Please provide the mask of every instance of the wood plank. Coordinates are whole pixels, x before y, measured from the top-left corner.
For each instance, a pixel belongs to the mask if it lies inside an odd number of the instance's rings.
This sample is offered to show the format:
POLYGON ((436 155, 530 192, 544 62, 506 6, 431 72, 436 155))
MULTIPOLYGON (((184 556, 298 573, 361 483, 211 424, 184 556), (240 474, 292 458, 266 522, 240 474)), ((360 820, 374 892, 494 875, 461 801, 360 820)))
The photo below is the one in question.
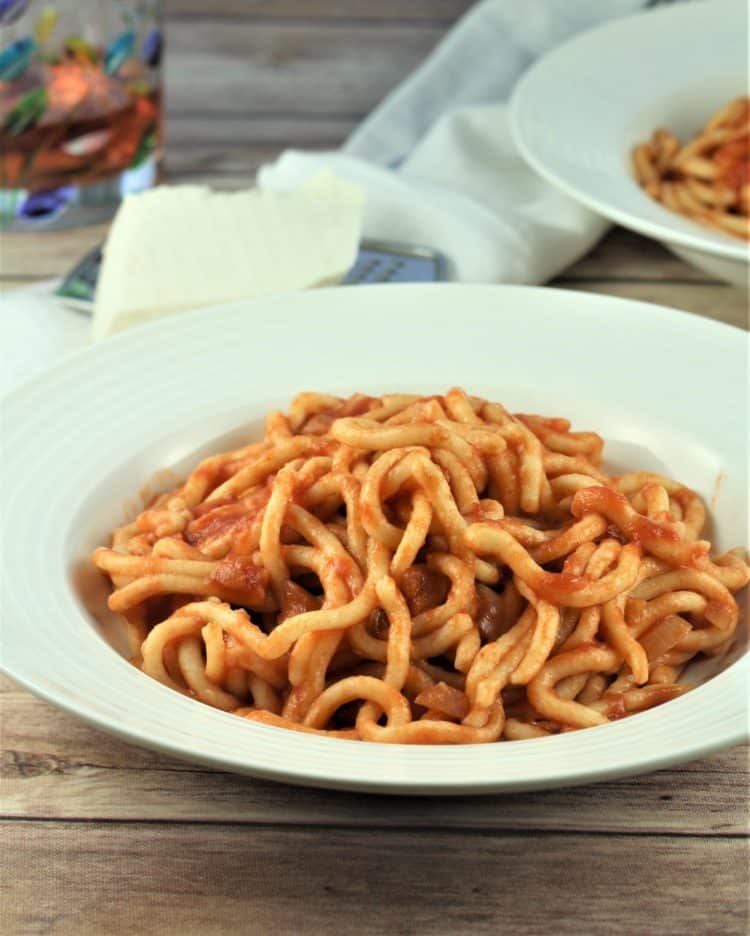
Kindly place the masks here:
POLYGON ((191 16, 214 19, 226 17, 317 20, 361 20, 374 22, 392 20, 408 22, 430 21, 444 23, 448 26, 474 4, 474 0, 378 0, 377 4, 369 0, 211 0, 210 4, 204 0, 166 0, 165 9, 168 24, 181 16, 191 16))
POLYGON ((5 294, 13 291, 17 289, 22 289, 30 286, 37 282, 39 278, 35 276, 27 276, 25 277, 0 277, 0 294, 5 294))
MULTIPOLYGON (((287 147, 306 148, 337 148, 358 123, 358 118, 350 116, 266 116, 219 113, 180 114, 170 112, 167 116, 165 129, 167 158, 166 163, 168 167, 175 163, 187 171, 191 160, 205 156, 206 152, 212 153, 216 159, 235 158, 238 148, 274 145, 280 150, 287 147)), ((222 169, 213 169, 218 175, 222 169)))
POLYGON ((606 834, 646 831, 650 834, 710 835, 720 837, 746 833, 747 802, 742 805, 735 791, 746 785, 745 755, 724 755, 688 771, 663 771, 649 777, 540 794, 515 794, 501 797, 412 799, 391 797, 376 802, 353 793, 334 793, 283 786, 225 773, 146 768, 113 770, 86 766, 73 768, 69 759, 53 759, 41 754, 21 756, 9 751, 5 761, 28 773, 21 779, 3 771, 3 817, 96 820, 234 822, 249 825, 272 823, 282 826, 304 823, 326 827, 340 824, 362 827, 448 828, 559 831, 585 831, 606 834), (705 799, 708 788, 715 798, 718 776, 725 785, 707 812, 705 799), (720 801, 722 794, 735 797, 731 802, 720 801))
POLYGON ((10 279, 29 276, 44 278, 61 275, 65 273, 92 248, 104 240, 108 228, 108 224, 98 224, 64 231, 4 233, 2 237, 2 249, 0 249, 0 276, 10 279))
POLYGON ((0 672, 0 694, 11 692, 25 692, 25 690, 14 680, 9 676, 4 673, 0 672))
MULTIPOLYGON (((744 329, 748 328, 747 300, 740 291, 721 283, 665 282, 654 279, 637 280, 593 279, 570 279, 566 274, 549 284, 557 287, 616 296, 650 302, 705 316, 744 329)), ((0 282, 9 280, 9 286, 15 288, 35 280, 63 275, 89 250, 104 239, 106 232, 105 224, 63 233, 45 233, 5 235, 0 263, 0 282)), ((658 277, 658 267, 656 263, 651 276, 658 277)))
MULTIPOLYGON (((9 676, 4 673, 0 672, 0 694, 12 692, 24 692, 23 688, 9 676)), ((2 710, 0 707, 0 714, 2 714, 2 710)))
POLYGON ((483 829, 693 834, 725 836, 745 832, 750 801, 746 780, 747 750, 742 748, 659 773, 582 788, 498 797, 444 798, 380 797, 302 789, 192 766, 115 739, 19 690, 2 696, 5 716, 4 749, 0 770, 2 811, 5 817, 226 822, 290 825, 298 824, 425 828, 435 827, 483 829))
MULTIPOLYGON (((0 698, 3 716, 2 765, 0 776, 22 778, 57 774, 61 776, 67 772, 89 767, 94 769, 151 770, 192 770, 198 774, 201 769, 141 747, 128 744, 49 704, 16 686, 7 687, 0 698)), ((3 783, 0 795, 4 798, 6 791, 3 783)))
POLYGON ((211 188, 226 192, 255 185, 255 176, 259 168, 266 163, 273 162, 284 148, 277 143, 269 143, 256 146, 239 147, 231 153, 216 154, 213 159, 206 151, 184 163, 187 167, 183 172, 181 160, 170 157, 167 161, 166 181, 173 185, 189 184, 207 185, 211 188), (222 163, 222 169, 226 166, 226 171, 216 171, 212 165, 214 158, 222 163), (189 167, 197 164, 202 165, 201 169, 196 170, 189 167))
POLYGON ((445 32, 443 28, 424 23, 417 29, 405 29, 401 26, 343 25, 333 20, 324 24, 267 23, 241 20, 177 21, 170 23, 169 38, 170 53, 164 62, 168 112, 173 113, 225 113, 277 115, 306 115, 311 114, 363 116, 425 58, 445 32))
MULTIPOLYGON (((549 285, 648 301, 678 308, 744 328, 748 328, 748 309, 746 295, 730 286, 700 279, 703 275, 689 267, 654 242, 620 228, 614 228, 589 255, 549 285)), ((62 275, 89 250, 104 239, 108 225, 97 225, 61 232, 4 234, 0 260, 0 278, 12 280, 15 287, 27 277, 43 278, 62 275)), ((239 150, 235 175, 214 175, 216 159, 208 142, 202 156, 195 155, 200 148, 192 145, 190 160, 177 163, 190 169, 173 173, 176 183, 192 181, 227 189, 251 185, 255 169, 251 163, 273 158, 278 153, 278 145, 239 150), (239 173, 245 158, 248 164, 246 176, 239 173), (208 172, 202 174, 198 168, 202 160, 208 172)), ((174 147, 173 152, 185 152, 188 148, 174 147)), ((236 121, 238 131, 243 126, 243 121, 236 121)))
POLYGON ((173 184, 188 183, 204 184, 217 189, 227 190, 243 188, 254 184, 256 174, 259 167, 276 159, 285 148, 300 148, 310 151, 315 150, 336 149, 341 142, 339 138, 332 138, 328 142, 318 139, 311 142, 262 142, 246 143, 228 148, 209 141, 200 143, 192 142, 184 146, 174 146, 168 151, 165 166, 166 181, 173 184))
POLYGON ((656 241, 624 228, 616 226, 609 230, 596 247, 562 274, 564 278, 574 280, 597 279, 650 280, 693 282, 716 282, 705 273, 681 260, 656 241))
MULTIPOLYGON (((699 273, 670 254, 654 242, 621 228, 614 228, 590 254, 563 274, 554 285, 625 295, 632 289, 636 298, 642 298, 636 281, 653 285, 655 301, 679 306, 680 301, 714 312, 715 317, 735 322, 742 317, 746 301, 740 292, 723 285, 707 283, 699 273)), ((63 274, 88 250, 104 238, 108 226, 98 225, 61 232, 4 234, 0 258, 0 277, 17 279, 26 276, 50 277, 63 274)), ((258 165, 275 158, 280 148, 278 144, 223 148, 221 157, 209 142, 205 146, 175 147, 167 162, 167 180, 176 184, 192 182, 226 190, 252 185, 258 165)))
POLYGON ((727 936, 747 933, 745 843, 736 839, 704 841, 626 835, 614 837, 383 831, 256 828, 251 835, 239 826, 83 824, 13 822, 4 826, 4 932, 62 934, 153 933, 155 924, 163 934, 305 933, 412 934, 494 934, 510 919, 513 931, 538 934, 661 933, 721 933, 727 936))
POLYGON ((748 329, 748 314, 747 297, 733 286, 717 283, 689 283, 621 281, 607 279, 579 280, 572 281, 565 276, 549 284, 563 288, 610 295, 658 304, 700 315, 744 329, 748 329))

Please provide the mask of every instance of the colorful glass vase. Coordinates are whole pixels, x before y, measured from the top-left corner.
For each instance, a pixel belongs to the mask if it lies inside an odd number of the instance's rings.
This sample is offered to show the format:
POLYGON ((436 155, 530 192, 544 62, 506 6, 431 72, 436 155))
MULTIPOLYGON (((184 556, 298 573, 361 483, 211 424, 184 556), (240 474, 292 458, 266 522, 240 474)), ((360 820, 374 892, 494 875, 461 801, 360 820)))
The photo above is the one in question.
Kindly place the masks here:
POLYGON ((157 180, 162 149, 160 70, 164 45, 160 0, 60 0, 51 3, 34 0, 0 0, 0 230, 51 229, 97 222, 110 217, 123 195, 151 187, 157 180))

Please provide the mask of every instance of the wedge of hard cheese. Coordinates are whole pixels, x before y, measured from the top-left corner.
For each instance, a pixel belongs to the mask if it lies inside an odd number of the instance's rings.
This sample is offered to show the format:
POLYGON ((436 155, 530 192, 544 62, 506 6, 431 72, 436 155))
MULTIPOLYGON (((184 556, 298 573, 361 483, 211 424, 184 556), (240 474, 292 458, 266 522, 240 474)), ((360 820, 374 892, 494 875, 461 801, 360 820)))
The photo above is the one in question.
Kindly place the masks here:
POLYGON ((92 333, 95 340, 141 322, 188 309, 240 299, 253 299, 281 291, 336 283, 352 267, 358 251, 364 200, 361 190, 326 171, 312 178, 299 191, 283 193, 253 189, 239 192, 215 192, 200 186, 164 186, 126 198, 117 213, 107 239, 96 294, 92 333))

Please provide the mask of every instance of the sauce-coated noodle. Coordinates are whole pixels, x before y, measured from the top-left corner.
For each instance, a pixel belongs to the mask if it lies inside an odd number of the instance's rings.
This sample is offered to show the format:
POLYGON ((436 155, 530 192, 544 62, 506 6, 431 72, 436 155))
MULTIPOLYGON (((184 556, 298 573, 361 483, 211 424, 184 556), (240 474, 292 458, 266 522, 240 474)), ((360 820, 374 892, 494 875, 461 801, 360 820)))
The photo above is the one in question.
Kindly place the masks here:
POLYGON ((294 399, 289 414, 270 413, 263 442, 205 459, 179 488, 157 498, 135 521, 114 531, 111 548, 96 549, 92 560, 114 583, 109 606, 124 615, 136 665, 163 684, 219 709, 265 724, 328 736, 394 743, 457 744, 533 738, 598 725, 668 701, 687 689, 677 680, 695 654, 721 655, 732 642, 739 612, 733 594, 750 579, 746 556, 735 551, 710 559, 710 544, 700 538, 706 512, 696 493, 670 479, 642 471, 611 477, 601 468, 602 440, 592 432, 573 432, 566 419, 510 414, 501 406, 454 389, 442 396, 333 397, 304 392, 294 399))
POLYGON ((714 114, 700 133, 684 146, 671 132, 662 128, 656 129, 649 140, 636 146, 632 154, 633 166, 637 181, 649 195, 667 208, 702 224, 714 227, 735 236, 750 240, 750 98, 739 98, 729 103, 714 114))

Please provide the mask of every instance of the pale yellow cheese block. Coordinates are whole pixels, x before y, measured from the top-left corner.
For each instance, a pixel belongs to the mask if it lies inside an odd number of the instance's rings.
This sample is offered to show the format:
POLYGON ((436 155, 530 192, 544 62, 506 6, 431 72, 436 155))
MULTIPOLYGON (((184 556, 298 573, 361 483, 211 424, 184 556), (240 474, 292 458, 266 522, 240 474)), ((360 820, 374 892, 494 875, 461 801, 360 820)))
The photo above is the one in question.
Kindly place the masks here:
POLYGON ((186 310, 241 299, 253 299, 283 291, 335 283, 352 267, 358 251, 365 196, 359 188, 338 178, 326 170, 310 180, 297 192, 281 193, 253 189, 236 192, 217 192, 195 185, 163 186, 124 199, 109 232, 96 292, 92 334, 95 340, 145 321, 186 310))

